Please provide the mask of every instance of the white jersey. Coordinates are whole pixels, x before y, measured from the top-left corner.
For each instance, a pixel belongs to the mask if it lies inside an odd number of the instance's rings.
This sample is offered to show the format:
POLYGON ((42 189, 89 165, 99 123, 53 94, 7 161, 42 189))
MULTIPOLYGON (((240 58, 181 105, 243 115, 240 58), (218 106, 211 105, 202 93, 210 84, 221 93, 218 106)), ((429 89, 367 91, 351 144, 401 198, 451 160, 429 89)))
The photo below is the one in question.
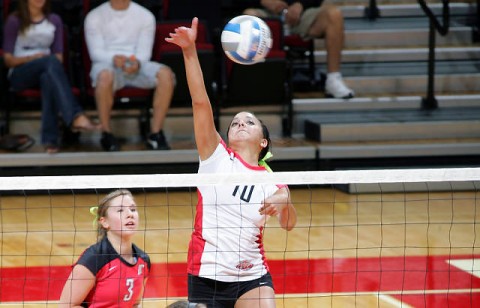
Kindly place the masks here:
MULTIPOLYGON (((269 184, 256 184, 254 185, 234 185, 198 186, 198 202, 194 230, 189 247, 188 260, 188 272, 193 275, 225 282, 246 281, 257 279, 268 272, 268 268, 264 254, 263 239, 263 229, 268 216, 258 214, 263 200, 277 191, 281 186, 269 184)), ((227 147, 222 139, 212 156, 200 163, 198 173, 233 173, 268 172, 264 167, 249 165, 237 154, 227 147)))

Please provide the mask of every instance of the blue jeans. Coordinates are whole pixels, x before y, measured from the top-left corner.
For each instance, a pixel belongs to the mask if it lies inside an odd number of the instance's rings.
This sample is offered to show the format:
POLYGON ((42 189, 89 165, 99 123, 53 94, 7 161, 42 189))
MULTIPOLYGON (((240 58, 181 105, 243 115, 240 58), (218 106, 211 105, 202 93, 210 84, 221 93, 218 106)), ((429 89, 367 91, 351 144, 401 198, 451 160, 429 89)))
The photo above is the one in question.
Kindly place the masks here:
POLYGON ((41 121, 41 132, 42 144, 49 145, 58 145, 59 141, 59 114, 65 123, 69 128, 75 118, 83 112, 82 108, 79 104, 74 96, 62 63, 53 55, 34 60, 14 68, 9 78, 11 89, 15 91, 19 91, 31 88, 40 88, 41 92, 42 112, 41 121))

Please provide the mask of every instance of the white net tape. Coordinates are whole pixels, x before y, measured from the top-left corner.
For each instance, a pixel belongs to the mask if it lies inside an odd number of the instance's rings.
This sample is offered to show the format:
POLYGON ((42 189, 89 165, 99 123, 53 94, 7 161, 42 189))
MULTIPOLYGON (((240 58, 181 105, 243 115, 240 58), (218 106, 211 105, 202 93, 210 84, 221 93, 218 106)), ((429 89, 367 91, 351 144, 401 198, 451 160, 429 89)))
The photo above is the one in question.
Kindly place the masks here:
POLYGON ((480 181, 480 168, 448 168, 446 169, 400 169, 325 171, 281 172, 258 174, 244 173, 236 174, 183 174, 125 175, 83 176, 0 177, 0 190, 32 190, 55 189, 99 189, 116 187, 135 188, 178 187, 194 187, 199 185, 242 184, 246 183, 253 184, 265 183, 276 184, 302 185, 344 184, 367 183, 400 183, 480 181))

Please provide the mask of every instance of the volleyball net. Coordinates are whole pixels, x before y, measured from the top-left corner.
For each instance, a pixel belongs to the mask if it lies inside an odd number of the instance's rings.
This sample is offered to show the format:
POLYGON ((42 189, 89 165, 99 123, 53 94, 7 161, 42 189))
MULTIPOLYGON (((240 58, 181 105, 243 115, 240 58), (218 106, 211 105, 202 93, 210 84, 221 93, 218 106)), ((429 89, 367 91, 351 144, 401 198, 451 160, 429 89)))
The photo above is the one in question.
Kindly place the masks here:
POLYGON ((239 174, 215 174, 209 175, 183 174, 85 176, 31 177, 0 177, 0 307, 55 307, 72 265, 86 248, 97 241, 96 231, 92 225, 93 217, 89 211, 106 193, 118 188, 130 189, 134 195, 140 215, 140 227, 133 241, 151 256, 152 267, 144 296, 143 307, 162 307, 187 297, 186 261, 188 245, 193 228, 197 199, 196 186, 201 185, 252 185, 264 183, 288 184, 298 217, 296 228, 288 232, 281 228, 276 219, 270 219, 263 231, 265 253, 275 287, 277 307, 480 307, 480 210, 480 168, 450 168, 446 169, 413 169, 280 172, 261 175, 239 174))

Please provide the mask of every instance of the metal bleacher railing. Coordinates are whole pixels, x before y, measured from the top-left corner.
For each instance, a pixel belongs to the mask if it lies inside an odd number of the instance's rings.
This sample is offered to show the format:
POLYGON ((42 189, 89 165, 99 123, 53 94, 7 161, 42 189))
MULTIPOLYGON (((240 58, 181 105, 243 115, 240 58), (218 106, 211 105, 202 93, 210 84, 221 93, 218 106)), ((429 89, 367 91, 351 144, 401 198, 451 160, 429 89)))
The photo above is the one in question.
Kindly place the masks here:
POLYGON ((432 109, 436 109, 438 105, 434 92, 435 59, 435 42, 436 30, 440 35, 444 36, 448 33, 449 27, 450 16, 449 11, 449 0, 442 0, 442 18, 443 24, 440 23, 437 18, 430 9, 424 0, 418 0, 419 4, 429 19, 429 48, 428 71, 428 78, 427 93, 426 97, 422 100, 422 108, 428 110, 432 109))
MULTIPOLYGON (((448 33, 450 20, 449 7, 449 0, 442 0, 442 25, 427 4, 425 0, 418 0, 419 4, 429 19, 429 46, 428 69, 428 80, 426 97, 423 98, 422 103, 422 109, 430 110, 438 108, 438 104, 434 92, 435 76, 435 42, 436 30, 440 35, 444 36, 448 33)), ((365 9, 365 17, 371 20, 374 20, 380 17, 380 12, 376 0, 369 0, 369 5, 365 9)), ((480 0, 477 0, 477 35, 480 35, 480 0)))

